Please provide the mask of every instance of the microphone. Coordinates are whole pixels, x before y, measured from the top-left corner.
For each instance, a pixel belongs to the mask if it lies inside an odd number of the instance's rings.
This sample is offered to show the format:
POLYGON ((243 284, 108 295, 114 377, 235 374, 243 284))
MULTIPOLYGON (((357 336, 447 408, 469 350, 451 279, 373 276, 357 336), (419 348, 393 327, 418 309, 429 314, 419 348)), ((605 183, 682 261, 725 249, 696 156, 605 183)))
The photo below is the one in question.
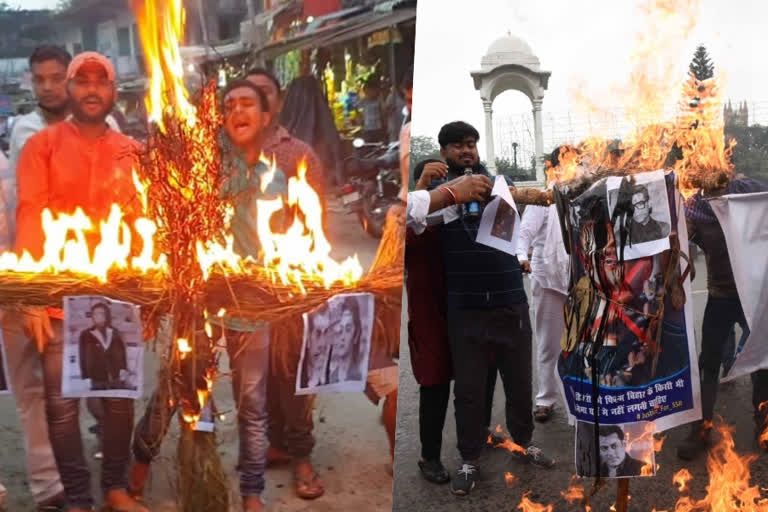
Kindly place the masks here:
MULTIPOLYGON (((472 201, 465 204, 464 207, 464 216, 468 218, 474 219, 480 216, 480 204, 476 201, 472 201)), ((471 168, 467 167, 464 172, 464 176, 470 176, 473 174, 473 170, 471 168)))

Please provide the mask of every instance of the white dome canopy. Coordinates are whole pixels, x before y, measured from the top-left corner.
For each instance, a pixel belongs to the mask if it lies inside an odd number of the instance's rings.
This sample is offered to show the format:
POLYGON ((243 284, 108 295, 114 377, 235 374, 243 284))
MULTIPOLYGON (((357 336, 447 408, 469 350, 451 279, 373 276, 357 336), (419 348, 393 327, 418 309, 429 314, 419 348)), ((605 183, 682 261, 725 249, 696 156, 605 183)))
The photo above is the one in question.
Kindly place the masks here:
POLYGON ((509 34, 495 40, 489 47, 486 55, 501 53, 517 53, 529 55, 533 55, 531 47, 522 39, 509 34))
POLYGON ((488 48, 486 55, 482 58, 481 65, 484 70, 503 65, 512 64, 521 65, 537 72, 540 65, 539 59, 534 54, 529 44, 522 39, 509 33, 508 34, 495 40, 488 48))

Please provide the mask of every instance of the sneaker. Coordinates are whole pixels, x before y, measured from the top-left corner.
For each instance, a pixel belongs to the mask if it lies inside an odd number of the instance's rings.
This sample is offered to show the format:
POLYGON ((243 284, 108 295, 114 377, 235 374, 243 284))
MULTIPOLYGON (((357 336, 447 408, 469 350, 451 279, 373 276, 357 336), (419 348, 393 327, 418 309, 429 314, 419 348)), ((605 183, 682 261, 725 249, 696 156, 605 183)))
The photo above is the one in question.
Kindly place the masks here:
POLYGON ((501 445, 506 441, 507 437, 503 432, 493 431, 489 429, 486 444, 486 446, 491 446, 489 447, 495 448, 501 445))
POLYGON ((473 464, 464 462, 457 472, 456 477, 451 480, 451 489, 452 493, 458 496, 466 496, 473 490, 478 479, 478 467, 473 464))
POLYGON ((711 428, 707 428, 703 426, 702 422, 696 422, 692 427, 688 437, 679 444, 677 448, 677 454, 678 458, 688 461, 692 460, 708 450, 710 446, 711 436, 711 428))
POLYGON ((418 465, 425 480, 437 484, 444 484, 450 482, 450 477, 447 470, 439 459, 437 460, 419 460, 418 465))
POLYGON ((528 463, 541 467, 549 469, 555 465, 555 461, 550 457, 544 454, 542 450, 530 443, 526 448, 525 458, 528 463))

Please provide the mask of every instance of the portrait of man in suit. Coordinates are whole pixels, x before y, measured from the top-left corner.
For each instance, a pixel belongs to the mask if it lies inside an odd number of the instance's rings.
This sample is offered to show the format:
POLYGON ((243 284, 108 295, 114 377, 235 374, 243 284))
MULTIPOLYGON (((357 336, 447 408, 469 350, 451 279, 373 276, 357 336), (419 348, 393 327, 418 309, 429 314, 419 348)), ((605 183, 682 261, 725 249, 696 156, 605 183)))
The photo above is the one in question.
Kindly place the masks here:
POLYGON ((632 458, 626 450, 626 442, 623 429, 617 425, 601 425, 599 431, 600 476, 613 478, 620 477, 625 477, 640 476, 642 472, 643 462, 636 459, 632 458))
POLYGON ((90 379, 91 385, 91 390, 130 389, 128 381, 130 374, 128 370, 126 346, 119 332, 112 325, 111 311, 108 305, 100 302, 91 307, 90 314, 92 325, 81 332, 79 338, 79 358, 81 379, 90 379))

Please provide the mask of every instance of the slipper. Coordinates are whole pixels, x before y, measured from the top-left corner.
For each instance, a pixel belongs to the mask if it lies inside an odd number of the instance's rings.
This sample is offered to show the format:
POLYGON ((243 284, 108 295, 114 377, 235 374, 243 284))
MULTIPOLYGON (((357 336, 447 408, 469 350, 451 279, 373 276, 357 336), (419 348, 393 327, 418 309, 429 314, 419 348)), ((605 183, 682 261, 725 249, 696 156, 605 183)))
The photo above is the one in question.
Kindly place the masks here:
POLYGON ((324 493, 324 489, 317 473, 313 473, 310 479, 303 478, 296 474, 295 477, 295 487, 297 496, 303 499, 310 500, 320 498, 324 493))
POLYGON ((539 422, 545 422, 549 420, 552 414, 553 406, 549 406, 537 405, 534 411, 534 419, 539 422))

